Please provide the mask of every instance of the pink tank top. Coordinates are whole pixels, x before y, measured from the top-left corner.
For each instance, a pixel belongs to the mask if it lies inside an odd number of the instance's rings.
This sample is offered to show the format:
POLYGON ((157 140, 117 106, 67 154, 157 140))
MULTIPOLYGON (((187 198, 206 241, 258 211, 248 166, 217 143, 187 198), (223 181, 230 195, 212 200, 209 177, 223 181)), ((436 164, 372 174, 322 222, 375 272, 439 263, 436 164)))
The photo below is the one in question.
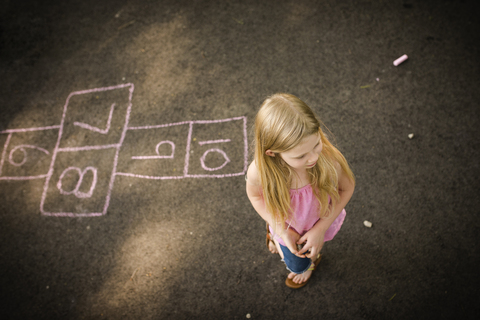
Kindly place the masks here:
MULTIPOLYGON (((293 209, 294 213, 292 218, 287 220, 285 223, 295 230, 301 236, 311 229, 319 219, 318 214, 318 207, 319 203, 314 194, 311 185, 307 185, 301 188, 290 190, 291 206, 293 209)), ((331 241, 340 229, 346 216, 346 211, 342 209, 342 211, 326 232, 324 241, 331 241)), ((279 236, 274 234, 272 227, 270 225, 270 231, 278 242, 284 246, 286 245, 279 236)))

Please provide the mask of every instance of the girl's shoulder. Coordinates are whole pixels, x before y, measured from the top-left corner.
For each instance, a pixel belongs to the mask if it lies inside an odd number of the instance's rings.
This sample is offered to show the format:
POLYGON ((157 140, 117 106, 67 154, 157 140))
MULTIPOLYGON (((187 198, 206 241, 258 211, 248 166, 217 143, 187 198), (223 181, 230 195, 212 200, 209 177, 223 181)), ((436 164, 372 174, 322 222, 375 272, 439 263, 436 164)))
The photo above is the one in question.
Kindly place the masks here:
POLYGON ((332 163, 337 172, 337 175, 341 174, 342 170, 341 164, 335 159, 332 159, 332 163))
POLYGON ((255 161, 252 161, 248 168, 246 175, 246 179, 247 183, 248 183, 255 186, 261 186, 261 182, 260 177, 257 166, 256 167, 255 161))

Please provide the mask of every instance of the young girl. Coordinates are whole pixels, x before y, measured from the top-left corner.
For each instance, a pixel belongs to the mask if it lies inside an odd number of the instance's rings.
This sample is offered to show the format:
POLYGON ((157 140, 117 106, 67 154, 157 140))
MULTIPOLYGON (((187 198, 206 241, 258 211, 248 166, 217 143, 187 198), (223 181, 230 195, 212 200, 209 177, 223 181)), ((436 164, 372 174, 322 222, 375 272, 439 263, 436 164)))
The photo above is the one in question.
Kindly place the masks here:
POLYGON ((328 140, 321 129, 319 121, 309 107, 297 97, 289 94, 275 94, 264 101, 256 117, 255 124, 255 160, 250 164, 247 174, 247 194, 254 208, 267 223, 267 245, 272 253, 279 253, 291 273, 287 276, 286 285, 292 288, 299 288, 305 285, 321 259, 320 252, 325 241, 332 240, 341 227, 346 214, 344 208, 353 194, 355 183, 354 176, 344 157, 328 140))

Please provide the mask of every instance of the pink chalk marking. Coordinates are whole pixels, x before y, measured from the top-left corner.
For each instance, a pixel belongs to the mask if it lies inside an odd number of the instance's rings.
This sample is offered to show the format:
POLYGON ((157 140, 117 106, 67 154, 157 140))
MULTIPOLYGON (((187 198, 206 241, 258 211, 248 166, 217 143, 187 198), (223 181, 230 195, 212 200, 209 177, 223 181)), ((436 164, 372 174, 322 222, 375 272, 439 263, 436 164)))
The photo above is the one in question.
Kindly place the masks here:
MULTIPOLYGON (((2 171, 7 149, 9 145, 11 137, 13 133, 21 133, 37 131, 42 131, 54 129, 60 129, 59 125, 54 126, 39 127, 29 128, 11 129, 5 130, 0 132, 0 134, 4 133, 8 133, 8 136, 6 140, 2 154, 2 157, 0 161, 0 176, 2 175, 2 171)), ((11 177, 0 177, 0 180, 29 180, 45 178, 47 175, 39 175, 35 176, 11 177)), ((36 148, 40 150, 49 154, 45 149, 34 146, 30 147, 36 148)), ((9 162, 14 165, 13 161, 9 159, 9 162)), ((23 162, 22 160, 22 165, 26 161, 25 157, 23 162)), ((13 151, 12 151, 9 158, 12 156, 13 151)), ((28 145, 24 145, 25 147, 29 147, 28 145)), ((25 156, 25 150, 21 150, 24 152, 25 156)), ((20 166, 20 164, 17 165, 20 166)))
POLYGON ((199 144, 200 145, 208 144, 223 143, 232 141, 229 139, 221 139, 219 140, 214 140, 204 141, 198 142, 199 144))
MULTIPOLYGON (((192 178, 222 178, 245 175, 248 165, 247 117, 243 116, 218 120, 185 121, 174 123, 148 126, 128 127, 129 118, 131 113, 134 85, 129 83, 120 85, 73 92, 68 95, 64 108, 60 125, 33 128, 9 129, 0 132, 9 134, 5 143, 0 164, 0 176, 12 133, 37 131, 53 129, 59 129, 57 141, 53 153, 48 173, 44 175, 24 177, 0 177, 0 180, 26 180, 42 178, 46 178, 41 199, 40 210, 43 215, 61 217, 92 217, 105 215, 108 208, 116 175, 122 176, 155 180, 162 180, 192 178), (55 162, 58 152, 67 152, 108 149, 106 148, 116 148, 113 166, 104 206, 102 212, 81 213, 65 212, 45 212, 44 206, 49 183, 52 176, 55 162), (129 100, 125 118, 125 122, 119 143, 110 145, 63 148, 59 147, 63 133, 67 109, 70 99, 76 95, 119 89, 129 87, 129 100), (183 176, 153 176, 116 172, 119 152, 124 141, 127 130, 152 129, 180 125, 189 124, 189 131, 187 141, 187 146, 183 176), (244 167, 243 172, 224 174, 188 174, 191 143, 193 124, 204 124, 228 122, 243 119, 244 151, 244 167)), ((87 167, 83 171, 75 167, 69 167, 63 171, 56 186, 62 194, 74 194, 79 198, 92 197, 97 181, 97 169, 93 167, 87 167), (63 190, 61 182, 66 173, 72 170, 76 171, 80 177, 74 190, 70 191, 63 190), (94 178, 88 193, 78 191, 88 170, 93 172, 94 178)), ((203 155, 200 161, 204 170, 213 171, 221 169, 230 161, 225 152, 219 149, 209 149, 203 155), (206 155, 210 152, 220 152, 227 161, 219 167, 215 168, 207 167, 204 162, 206 155)), ((110 110, 109 118, 105 129, 100 129, 81 122, 75 122, 74 125, 105 135, 109 131, 114 108, 114 103, 110 110)), ((230 142, 230 139, 199 141, 200 145, 217 143, 230 142)), ((173 157, 175 145, 170 141, 162 141, 172 145, 172 156, 160 156, 158 150, 160 143, 156 147, 156 153, 161 157, 173 157)), ((22 147, 34 147, 49 154, 45 149, 27 145, 22 147)), ((25 152, 18 146, 15 151, 19 149, 25 152)))
POLYGON ((152 176, 144 175, 129 173, 117 172, 116 175, 130 177, 140 178, 154 180, 162 180, 179 179, 183 179, 186 177, 184 176, 152 176))
POLYGON ((100 129, 97 127, 92 126, 84 123, 78 122, 74 122, 74 125, 89 130, 100 133, 101 134, 106 134, 109 132, 111 124, 115 104, 114 102, 111 106, 110 112, 109 115, 107 122, 106 128, 104 129, 100 129))
POLYGON ((134 85, 131 83, 127 83, 119 85, 72 92, 67 98, 63 110, 61 124, 58 126, 59 132, 56 144, 53 152, 51 164, 46 178, 40 203, 40 211, 42 215, 62 217, 88 217, 105 215, 109 204, 114 183, 119 151, 124 140, 128 125, 132 104, 132 98, 134 89, 134 85), (129 100, 126 113, 125 122, 119 143, 114 145, 109 146, 116 148, 112 173, 107 191, 106 200, 102 212, 85 213, 85 214, 66 212, 48 212, 44 210, 44 206, 49 183, 54 171, 54 166, 57 154, 62 151, 65 152, 69 151, 90 150, 98 148, 98 146, 91 146, 90 149, 83 149, 86 147, 76 148, 59 148, 59 147, 63 133, 67 108, 70 100, 73 96, 97 92, 101 92, 118 89, 129 88, 129 100))
POLYGON ((0 175, 1 177, 4 161, 5 157, 7 148, 9 144, 12 134, 13 133, 9 133, 9 135, 7 137, 2 154, 2 156, 0 162, 0 175))
POLYGON ((244 142, 244 169, 242 173, 240 174, 244 175, 247 171, 248 165, 248 148, 247 129, 247 118, 242 116, 243 120, 244 142))
POLYGON ((39 147, 31 145, 20 145, 12 149, 9 155, 9 163, 15 166, 22 166, 27 160, 27 154, 25 150, 25 148, 29 148, 36 149, 45 153, 48 155, 49 153, 46 149, 39 147), (15 163, 13 160, 13 153, 17 150, 19 150, 23 152, 23 160, 19 163, 15 163))
POLYGON ((209 149, 204 153, 200 159, 201 165, 204 170, 210 171, 214 171, 218 170, 222 168, 230 162, 230 160, 224 151, 223 151, 219 149, 209 149), (211 152, 217 152, 221 154, 225 158, 225 162, 221 165, 219 167, 211 168, 206 166, 204 162, 207 154, 211 152))
POLYGON ((394 66, 397 66, 402 63, 409 58, 408 57, 405 53, 404 55, 403 55, 399 58, 397 59, 393 62, 394 66))
POLYGON ((58 188, 61 194, 66 195, 74 194, 78 198, 89 198, 91 197, 96 186, 97 180, 97 168, 89 166, 82 171, 79 167, 69 167, 63 171, 61 175, 57 184, 57 188, 58 188), (66 192, 62 188, 62 181, 64 177, 68 172, 73 170, 79 174, 79 179, 74 190, 66 192), (90 170, 93 174, 93 179, 92 183, 88 192, 86 193, 79 191, 79 187, 80 188, 83 181, 84 175, 90 170))
MULTIPOLYGON (((38 175, 36 176, 26 176, 0 177, 0 180, 29 180, 45 178, 48 175, 38 175)), ((24 160, 19 164, 14 163, 13 159, 11 159, 13 152, 21 147, 30 147, 37 148, 49 154, 49 152, 45 149, 34 146, 24 145, 20 146, 18 146, 11 151, 9 157, 9 162, 14 165, 18 166, 23 165, 26 160, 26 155, 25 150, 23 150, 24 154, 24 160)), ((14 132, 10 132, 8 136, 5 143, 3 152, 2 153, 2 157, 0 161, 0 175, 2 174, 2 170, 6 154, 6 151, 8 147, 11 137, 14 132)), ((21 132, 26 132, 24 131, 18 131, 21 132)), ((45 129, 43 130, 47 130, 49 129, 45 129)))
MULTIPOLYGON (((217 120, 207 120, 185 121, 167 124, 143 126, 129 127, 126 129, 131 130, 141 130, 161 128, 189 124, 189 131, 188 135, 184 168, 183 172, 183 176, 152 176, 129 173, 119 172, 116 173, 117 175, 131 177, 146 179, 157 180, 180 179, 187 178, 223 178, 227 177, 240 176, 246 173, 248 166, 248 151, 247 128, 247 118, 244 116, 230 118, 217 120), (196 174, 192 175, 188 173, 190 155, 191 143, 193 124, 203 124, 220 123, 234 121, 243 119, 244 159, 244 167, 242 172, 230 174, 210 174, 206 175, 196 174)), ((211 140, 199 142, 200 145, 211 143, 230 142, 230 139, 223 139, 221 140, 211 140)), ((204 164, 203 165, 203 169, 209 171, 204 164)), ((211 169, 217 170, 220 168, 208 168, 211 169)))
POLYGON ((54 212, 49 212, 45 213, 41 213, 46 216, 57 217, 79 218, 86 217, 99 217, 104 215, 103 212, 83 213, 62 212, 54 213, 56 212, 54 212))
POLYGON ((4 177, 0 177, 0 180, 31 180, 45 178, 49 175, 46 174, 45 175, 31 176, 18 176, 4 177))
POLYGON ((78 147, 74 147, 58 148, 57 152, 72 152, 79 151, 96 150, 100 150, 114 148, 119 148, 120 146, 120 144, 112 144, 108 145, 88 146, 78 147))
POLYGON ((243 172, 238 172, 240 173, 222 174, 207 174, 209 175, 203 174, 187 175, 186 178, 225 178, 227 177, 242 176, 246 174, 243 172))
POLYGON ((161 141, 161 142, 157 144, 155 149, 157 154, 157 156, 132 156, 131 159, 136 159, 140 160, 147 159, 172 159, 174 158, 175 144, 171 141, 165 140, 167 141, 161 141), (160 145, 162 145, 163 144, 170 144, 172 148, 172 151, 171 155, 165 156, 160 155, 159 150, 160 145))
POLYGON ((108 190, 105 204, 103 210, 103 215, 105 215, 107 211, 109 204, 114 183, 116 174, 116 170, 118 162, 118 157, 121 146, 125 138, 128 126, 132 105, 132 101, 134 88, 134 84, 129 84, 130 88, 129 89, 129 100, 126 114, 125 121, 121 136, 119 143, 119 147, 116 150, 114 159, 114 163, 112 171, 108 190))
POLYGON ((0 134, 5 133, 19 133, 23 132, 40 131, 54 129, 60 129, 60 125, 54 125, 56 126, 39 127, 29 128, 13 129, 9 129, 2 131, 0 131, 0 134))
POLYGON ((144 126, 130 127, 129 126, 128 130, 139 130, 150 129, 154 129, 168 127, 180 125, 190 124, 193 121, 185 121, 181 122, 167 124, 157 125, 144 126))
POLYGON ((193 126, 193 122, 190 122, 189 125, 189 129, 187 141, 186 152, 184 170, 184 176, 186 176, 188 175, 188 171, 190 154, 191 141, 193 126))
POLYGON ((242 116, 238 117, 236 117, 223 119, 215 120, 199 120, 193 121, 194 123, 201 124, 219 123, 228 122, 236 120, 246 119, 246 117, 242 116))
POLYGON ((174 123, 165 124, 157 125, 144 126, 132 127, 128 127, 128 130, 132 130, 151 129, 159 128, 188 124, 203 124, 218 123, 234 121, 243 119, 246 125, 246 118, 245 116, 241 116, 239 117, 229 118, 225 119, 215 120, 203 120, 185 121, 174 123))
POLYGON ((200 175, 202 174, 197 175, 175 176, 152 176, 136 174, 131 173, 117 172, 116 175, 121 176, 131 177, 138 178, 153 180, 170 180, 174 179, 176 180, 188 178, 221 178, 228 177, 241 176, 245 174, 244 172, 235 173, 229 174, 220 174, 214 175, 216 174, 200 175))

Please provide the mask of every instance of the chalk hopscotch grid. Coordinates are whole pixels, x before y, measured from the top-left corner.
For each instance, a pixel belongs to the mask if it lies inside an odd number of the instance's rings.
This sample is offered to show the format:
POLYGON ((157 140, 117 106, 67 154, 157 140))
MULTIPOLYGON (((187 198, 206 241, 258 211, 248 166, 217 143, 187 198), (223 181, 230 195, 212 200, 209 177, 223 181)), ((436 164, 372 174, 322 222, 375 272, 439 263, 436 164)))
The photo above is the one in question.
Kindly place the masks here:
POLYGON ((106 214, 109 204, 115 178, 115 174, 118 161, 118 155, 126 133, 131 111, 134 86, 132 83, 129 83, 120 85, 73 92, 69 94, 65 104, 56 145, 54 149, 50 166, 46 179, 40 204, 40 210, 43 215, 50 216, 83 217, 101 216, 106 214), (44 210, 44 205, 50 180, 53 174, 54 166, 58 152, 65 152, 85 150, 95 150, 104 149, 107 148, 114 148, 116 149, 113 166, 104 206, 102 212, 84 213, 60 212, 48 212, 44 210), (129 87, 129 99, 123 128, 119 143, 103 146, 91 146, 71 148, 59 148, 63 132, 64 124, 68 105, 70 100, 73 96, 97 92, 101 92, 118 89, 126 88, 129 87))
MULTIPOLYGON (((41 179, 47 177, 47 174, 42 175, 30 176, 1 176, 6 155, 6 152, 10 142, 13 133, 20 133, 38 131, 43 131, 47 130, 60 129, 60 125, 54 125, 56 126, 37 127, 31 128, 9 129, 1 131, 0 130, 0 134, 4 134, 8 133, 8 135, 5 143, 0 162, 0 180, 28 180, 41 179)), ((35 148, 35 146, 25 145, 27 147, 31 148, 35 148)))
MULTIPOLYGON (((196 178, 220 178, 238 176, 244 175, 247 170, 248 164, 248 151, 247 128, 247 118, 244 116, 237 117, 217 120, 205 120, 185 121, 173 123, 157 125, 145 126, 129 127, 128 130, 139 130, 163 128, 180 125, 189 125, 189 130, 187 139, 186 154, 184 168, 182 176, 152 176, 121 172, 117 172, 116 175, 123 176, 140 178, 154 180, 168 180, 173 179, 196 178), (243 120, 243 129, 244 151, 244 167, 242 172, 227 174, 206 174, 202 175, 200 174, 192 175, 188 174, 192 133, 194 124, 205 124, 220 123, 233 121, 237 121, 239 120, 243 120)), ((200 145, 224 142, 230 142, 230 139, 223 139, 221 140, 212 140, 199 142, 200 145)))
MULTIPOLYGON (((156 180, 194 178, 220 178, 244 175, 247 170, 248 164, 247 118, 244 116, 218 120, 208 120, 186 121, 174 123, 158 125, 133 127, 128 127, 128 124, 131 112, 134 86, 131 82, 126 84, 79 91, 70 93, 64 106, 62 117, 60 125, 30 128, 10 129, 0 131, 0 134, 8 134, 4 147, 0 161, 0 180, 29 180, 46 178, 40 204, 41 215, 63 217, 89 217, 105 215, 108 209, 115 178, 117 175, 156 180), (106 197, 102 212, 84 213, 60 212, 48 212, 44 210, 44 205, 50 180, 53 174, 56 157, 59 152, 70 152, 92 150, 110 149, 115 148, 115 153, 113 166, 106 197), (63 133, 65 119, 68 105, 71 98, 76 95, 120 89, 129 87, 129 98, 124 124, 119 143, 106 145, 65 148, 59 147, 63 133), (149 176, 129 173, 117 172, 118 156, 128 130, 134 130, 151 129, 181 125, 189 124, 184 170, 182 176, 149 176), (244 158, 244 167, 242 172, 228 174, 188 175, 188 169, 189 165, 192 131, 194 124, 206 124, 227 122, 243 120, 244 158), (1 176, 7 150, 13 133, 17 133, 37 131, 43 131, 46 130, 59 130, 56 144, 53 151, 49 169, 47 174, 34 176, 1 176)), ((110 123, 114 107, 114 103, 111 107, 106 128, 101 129, 82 123, 74 123, 74 125, 103 134, 107 133, 110 127, 110 123)), ((199 145, 230 142, 230 139, 200 141, 199 145)), ((34 148, 38 147, 27 145, 23 145, 23 147, 34 148)))

